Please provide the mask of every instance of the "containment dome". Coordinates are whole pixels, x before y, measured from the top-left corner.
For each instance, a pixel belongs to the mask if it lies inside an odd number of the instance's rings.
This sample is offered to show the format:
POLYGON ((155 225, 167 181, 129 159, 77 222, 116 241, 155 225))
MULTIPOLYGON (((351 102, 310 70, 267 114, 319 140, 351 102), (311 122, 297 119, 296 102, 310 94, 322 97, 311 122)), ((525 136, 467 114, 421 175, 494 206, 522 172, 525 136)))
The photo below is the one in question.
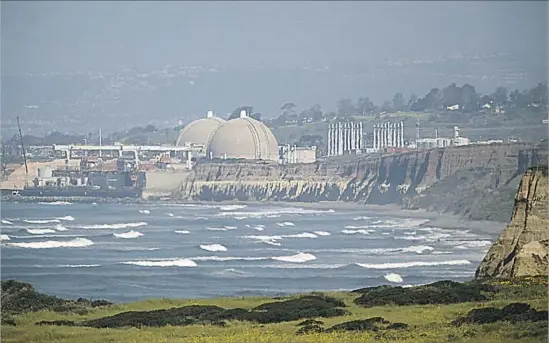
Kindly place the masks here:
POLYGON ((269 128, 261 122, 247 116, 244 110, 239 118, 228 121, 215 132, 208 146, 208 156, 215 158, 229 158, 278 161, 279 157, 278 146, 276 139, 269 128))
POLYGON ((176 143, 177 146, 183 146, 188 143, 199 144, 207 146, 215 131, 223 125, 226 121, 222 118, 216 117, 212 111, 208 111, 207 117, 192 122, 186 126, 180 131, 179 136, 176 143))

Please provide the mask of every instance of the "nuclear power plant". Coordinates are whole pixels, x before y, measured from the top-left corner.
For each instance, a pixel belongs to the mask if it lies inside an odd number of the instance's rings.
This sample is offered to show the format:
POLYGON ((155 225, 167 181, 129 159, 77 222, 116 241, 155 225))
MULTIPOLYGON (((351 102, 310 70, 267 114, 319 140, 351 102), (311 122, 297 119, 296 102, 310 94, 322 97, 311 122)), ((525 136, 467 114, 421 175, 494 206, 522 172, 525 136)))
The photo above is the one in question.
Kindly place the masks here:
POLYGON ((337 122, 329 125, 328 131, 327 152, 327 156, 335 156, 347 154, 360 153, 363 148, 363 127, 362 122, 337 122))
POLYGON ((402 148, 405 146, 404 139, 404 125, 402 121, 398 122, 389 122, 374 124, 373 129, 373 149, 377 151, 381 150, 385 148, 402 148))

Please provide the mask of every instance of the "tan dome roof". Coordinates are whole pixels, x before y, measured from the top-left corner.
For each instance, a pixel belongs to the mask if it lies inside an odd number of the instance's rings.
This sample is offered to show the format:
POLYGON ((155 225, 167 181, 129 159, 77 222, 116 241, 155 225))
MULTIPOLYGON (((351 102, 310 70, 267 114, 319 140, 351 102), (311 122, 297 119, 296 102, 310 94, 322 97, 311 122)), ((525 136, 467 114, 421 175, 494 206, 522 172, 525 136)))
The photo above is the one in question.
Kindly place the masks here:
POLYGON ((240 118, 229 120, 215 132, 208 146, 208 154, 215 158, 240 158, 254 160, 265 160, 278 161, 279 157, 278 146, 276 139, 269 128, 262 123, 252 118, 245 116, 241 116, 240 118))
POLYGON ((192 122, 186 126, 180 131, 179 136, 176 143, 177 146, 182 146, 188 143, 201 144, 207 146, 215 131, 221 127, 227 121, 223 119, 215 116, 214 117, 213 112, 209 111, 207 117, 192 122))

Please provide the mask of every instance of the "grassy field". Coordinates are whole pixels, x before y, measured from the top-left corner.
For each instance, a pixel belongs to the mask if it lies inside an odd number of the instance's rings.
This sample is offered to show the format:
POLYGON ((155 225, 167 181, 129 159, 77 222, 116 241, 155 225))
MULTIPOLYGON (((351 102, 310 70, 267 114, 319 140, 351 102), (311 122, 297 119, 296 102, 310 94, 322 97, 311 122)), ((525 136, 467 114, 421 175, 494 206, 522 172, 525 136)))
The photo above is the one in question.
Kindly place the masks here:
POLYGON ((1 336, 2 342, 19 342, 23 343, 42 342, 126 342, 156 342, 161 343, 192 342, 258 342, 270 343, 329 342, 351 343, 378 342, 406 342, 415 343, 426 342, 477 342, 481 343, 524 342, 547 342, 547 321, 518 323, 502 322, 480 325, 470 325, 454 326, 449 323, 460 316, 465 316, 472 308, 499 307, 514 302, 528 303, 537 310, 546 310, 548 305, 547 298, 547 281, 507 282, 497 283, 502 289, 485 302, 465 303, 446 305, 383 306, 366 308, 357 305, 352 301, 359 295, 355 293, 335 292, 328 294, 344 301, 350 314, 344 316, 329 318, 320 318, 326 327, 343 322, 380 316, 390 321, 407 323, 410 327, 405 330, 385 330, 374 332, 342 332, 296 335, 298 321, 262 325, 237 321, 229 321, 226 327, 202 325, 107 329, 100 329, 81 327, 35 325, 36 322, 44 320, 68 320, 79 321, 93 319, 128 311, 144 311, 156 309, 164 309, 195 304, 220 306, 226 308, 245 308, 250 309, 258 305, 273 300, 266 297, 226 298, 187 300, 158 299, 93 308, 85 315, 72 313, 65 314, 48 311, 26 313, 14 316, 17 326, 2 326, 1 336))

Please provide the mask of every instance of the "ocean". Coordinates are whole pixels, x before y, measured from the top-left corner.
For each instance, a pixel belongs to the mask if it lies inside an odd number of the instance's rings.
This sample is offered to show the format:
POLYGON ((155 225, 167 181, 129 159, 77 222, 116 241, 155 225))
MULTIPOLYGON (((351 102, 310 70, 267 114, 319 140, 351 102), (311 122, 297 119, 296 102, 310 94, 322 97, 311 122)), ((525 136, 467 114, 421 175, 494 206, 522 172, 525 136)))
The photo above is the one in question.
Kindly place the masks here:
POLYGON ((460 281, 470 280, 494 238, 463 229, 444 229, 429 225, 427 219, 395 217, 355 208, 333 208, 277 204, 230 205, 222 204, 84 204, 57 202, 53 203, 3 203, 1 209, 1 264, 2 280, 15 279, 31 282, 40 292, 75 299, 80 297, 123 302, 154 298, 196 298, 226 296, 278 295, 310 291, 345 290, 388 284, 405 286, 423 284, 445 279, 460 281))

